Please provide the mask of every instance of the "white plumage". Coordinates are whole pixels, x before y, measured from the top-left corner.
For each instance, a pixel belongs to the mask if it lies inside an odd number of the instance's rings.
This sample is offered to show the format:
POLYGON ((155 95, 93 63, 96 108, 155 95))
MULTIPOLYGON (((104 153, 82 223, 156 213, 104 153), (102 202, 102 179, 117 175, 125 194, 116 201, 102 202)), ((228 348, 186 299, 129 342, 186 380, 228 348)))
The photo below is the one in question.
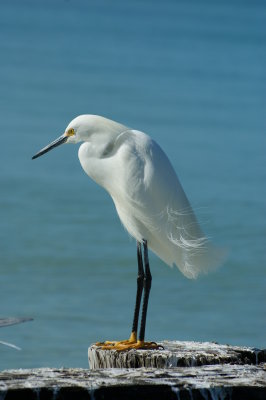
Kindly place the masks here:
POLYGON ((80 141, 84 141, 79 150, 79 160, 85 172, 100 185, 106 189, 112 198, 121 221, 129 233, 138 241, 147 240, 148 247, 164 261, 171 266, 175 264, 187 278, 196 278, 200 272, 206 272, 220 263, 223 257, 223 252, 212 245, 203 233, 175 172, 169 160, 159 145, 146 134, 99 116, 89 115, 82 115, 71 121, 65 132, 74 129, 75 134, 68 137, 67 142, 76 143, 80 141))
POLYGON ((157 349, 161 347, 154 342, 144 342, 147 311, 152 278, 149 265, 148 252, 148 247, 165 262, 171 266, 175 264, 187 278, 196 278, 200 272, 206 272, 220 263, 223 257, 223 252, 215 248, 203 234, 188 200, 169 160, 159 145, 146 134, 102 117, 93 115, 82 115, 71 121, 63 135, 37 153, 33 159, 64 143, 75 143, 82 142, 78 153, 80 162, 85 172, 108 192, 112 198, 121 221, 130 235, 137 240, 137 249, 138 273, 136 300, 131 334, 129 340, 123 341, 102 342, 98 343, 102 349, 123 351, 131 349, 157 349), (139 334, 137 338, 138 325, 141 300, 142 302, 142 313, 139 334))

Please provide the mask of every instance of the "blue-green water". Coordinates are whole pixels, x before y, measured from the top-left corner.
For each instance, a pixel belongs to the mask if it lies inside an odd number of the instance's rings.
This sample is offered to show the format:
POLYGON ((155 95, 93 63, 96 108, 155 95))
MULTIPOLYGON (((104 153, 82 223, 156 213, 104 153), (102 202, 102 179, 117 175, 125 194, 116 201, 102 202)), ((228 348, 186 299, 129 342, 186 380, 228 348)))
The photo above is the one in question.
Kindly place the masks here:
POLYGON ((146 132, 158 141, 169 157, 208 235, 230 250, 226 263, 219 271, 194 281, 187 280, 175 269, 170 269, 154 256, 150 256, 153 279, 147 326, 147 339, 214 340, 223 343, 266 347, 266 260, 265 253, 266 221, 265 114, 266 102, 266 2, 261 0, 189 1, 116 0, 74 1, 4 1, 0 1, 0 37, 1 181, 0 214, 1 231, 0 246, 0 316, 34 316, 34 322, 0 329, 0 340, 12 342, 21 347, 21 352, 0 346, 0 369, 48 366, 87 367, 87 345, 97 340, 127 338, 131 329, 136 283, 136 256, 135 243, 122 228, 109 196, 85 175, 78 162, 76 146, 63 146, 35 161, 30 158, 40 148, 59 136, 72 118, 83 113, 100 114, 146 132))

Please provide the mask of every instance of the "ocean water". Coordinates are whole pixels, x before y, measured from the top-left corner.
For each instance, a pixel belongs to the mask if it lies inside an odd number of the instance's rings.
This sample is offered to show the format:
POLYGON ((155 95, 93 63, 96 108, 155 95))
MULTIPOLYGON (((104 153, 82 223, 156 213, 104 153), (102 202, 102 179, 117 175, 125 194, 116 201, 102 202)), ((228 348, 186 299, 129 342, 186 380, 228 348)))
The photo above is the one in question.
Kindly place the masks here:
POLYGON ((0 329, 0 340, 11 342, 22 348, 20 352, 0 345, 0 369, 38 367, 87 367, 87 347, 96 340, 127 338, 130 334, 136 290, 136 245, 121 226, 110 197, 86 176, 79 165, 76 146, 63 146, 35 161, 30 160, 33 154, 61 134, 70 120, 80 114, 87 113, 103 115, 150 134, 167 153, 206 232, 215 242, 229 250, 225 264, 216 272, 192 281, 183 277, 177 268, 171 269, 150 253, 153 282, 147 320, 147 338, 154 340, 169 339, 209 341, 266 348, 266 259, 265 255, 266 223, 265 113, 266 103, 266 4, 263 0, 188 1, 182 0, 87 1, 1 0, 0 5, 0 56, 1 161, 0 176, 1 187, 0 206, 0 317, 33 317, 35 321, 0 329))

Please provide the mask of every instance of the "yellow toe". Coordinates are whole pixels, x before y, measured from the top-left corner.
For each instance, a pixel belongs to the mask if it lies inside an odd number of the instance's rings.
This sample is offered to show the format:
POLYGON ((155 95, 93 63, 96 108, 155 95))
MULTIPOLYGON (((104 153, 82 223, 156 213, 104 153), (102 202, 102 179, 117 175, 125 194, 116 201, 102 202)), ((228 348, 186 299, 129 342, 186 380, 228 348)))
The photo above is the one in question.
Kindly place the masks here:
POLYGON ((156 350, 163 349, 163 347, 154 342, 147 342, 141 341, 136 339, 136 335, 133 333, 128 340, 120 341, 107 341, 103 343, 99 342, 95 344, 100 347, 103 350, 105 350, 128 351, 134 349, 156 350))
POLYGON ((101 349, 108 350, 114 349, 116 350, 122 346, 126 346, 130 344, 134 344, 137 343, 137 337, 136 332, 132 332, 129 338, 130 339, 119 341, 110 341, 100 342, 96 342, 95 345, 101 347, 101 349))
POLYGON ((114 350, 119 351, 128 351, 133 349, 137 350, 140 349, 151 350, 155 350, 162 349, 162 346, 161 346, 154 342, 146 342, 138 340, 138 341, 134 343, 130 342, 126 343, 117 343, 113 348, 114 350))

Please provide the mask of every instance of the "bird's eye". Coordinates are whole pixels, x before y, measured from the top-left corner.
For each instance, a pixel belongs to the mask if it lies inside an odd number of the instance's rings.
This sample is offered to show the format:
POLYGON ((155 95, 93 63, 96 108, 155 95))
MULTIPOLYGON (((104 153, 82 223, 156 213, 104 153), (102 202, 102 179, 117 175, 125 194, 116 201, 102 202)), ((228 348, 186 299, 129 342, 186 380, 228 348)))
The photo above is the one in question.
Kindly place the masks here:
POLYGON ((72 128, 70 128, 67 132, 67 136, 73 136, 75 133, 74 129, 72 128))

